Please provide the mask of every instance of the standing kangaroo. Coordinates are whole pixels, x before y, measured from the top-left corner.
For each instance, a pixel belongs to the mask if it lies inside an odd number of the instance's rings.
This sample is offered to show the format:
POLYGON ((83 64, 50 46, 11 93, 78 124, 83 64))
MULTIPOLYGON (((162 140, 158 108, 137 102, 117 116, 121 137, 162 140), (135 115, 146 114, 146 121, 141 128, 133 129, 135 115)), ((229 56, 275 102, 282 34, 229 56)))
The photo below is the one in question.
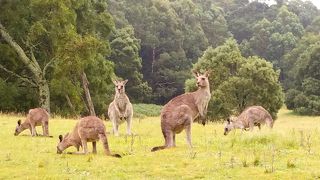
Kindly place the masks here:
POLYGON ((270 113, 261 106, 251 106, 247 108, 237 117, 228 118, 225 127, 224 131, 224 135, 226 135, 232 130, 236 128, 244 130, 248 130, 245 128, 249 128, 251 132, 255 126, 258 126, 260 130, 262 124, 267 124, 271 129, 273 126, 274 122, 270 113))
POLYGON ((175 134, 179 133, 185 129, 186 131, 187 142, 191 148, 192 147, 191 138, 191 127, 193 120, 199 116, 201 120, 203 125, 205 125, 208 104, 211 97, 208 78, 209 75, 208 72, 202 75, 194 72, 194 75, 197 80, 197 84, 198 90, 194 92, 188 93, 183 94, 174 98, 167 103, 163 108, 161 114, 161 127, 162 131, 165 141, 165 145, 152 148, 152 152, 176 146, 175 141, 175 134))
POLYGON ((88 152, 87 146, 87 142, 92 142, 93 148, 93 153, 95 154, 97 153, 96 146, 96 142, 100 139, 103 144, 104 150, 106 155, 111 156, 118 157, 122 157, 118 154, 111 154, 108 143, 106 135, 105 126, 102 121, 102 120, 95 116, 86 116, 88 117, 81 118, 77 123, 75 127, 71 133, 67 133, 63 138, 62 135, 59 135, 59 139, 60 141, 57 146, 57 153, 60 154, 67 148, 71 146, 72 146, 76 147, 79 152, 79 148, 81 145, 83 149, 83 153, 77 152, 74 154, 87 154, 88 152))
POLYGON ((113 132, 115 136, 119 136, 118 128, 120 124, 124 122, 125 120, 127 123, 127 134, 131 136, 131 131, 133 112, 133 108, 128 97, 125 92, 125 86, 128 81, 129 80, 124 80, 126 81, 115 81, 113 82, 115 86, 115 95, 114 99, 110 104, 108 110, 108 115, 113 125, 113 132))
POLYGON ((22 123, 21 124, 21 120, 18 120, 18 125, 16 126, 14 135, 16 136, 26 129, 29 129, 31 133, 32 136, 36 136, 38 135, 36 131, 36 126, 40 126, 41 124, 43 131, 43 136, 49 136, 48 121, 49 123, 49 115, 47 111, 45 109, 41 108, 35 108, 29 110, 26 120, 22 123))

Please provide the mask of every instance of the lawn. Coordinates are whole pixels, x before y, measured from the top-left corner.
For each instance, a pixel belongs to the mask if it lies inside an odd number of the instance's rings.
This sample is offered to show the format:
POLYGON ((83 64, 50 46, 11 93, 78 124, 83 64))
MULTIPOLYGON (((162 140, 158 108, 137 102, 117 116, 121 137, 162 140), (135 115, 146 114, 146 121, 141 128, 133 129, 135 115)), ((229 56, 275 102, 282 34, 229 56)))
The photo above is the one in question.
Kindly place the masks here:
MULTIPOLYGON (((252 132, 233 131, 227 136, 223 136, 223 123, 210 123, 204 127, 195 123, 192 128, 192 137, 194 148, 190 150, 185 141, 185 133, 183 132, 176 137, 178 147, 157 152, 150 152, 151 147, 163 144, 163 138, 161 133, 159 117, 148 117, 141 119, 134 119, 133 130, 135 136, 124 136, 126 124, 120 126, 120 137, 108 136, 111 151, 124 155, 122 159, 104 156, 101 142, 97 143, 98 154, 80 155, 56 154, 56 146, 58 142, 58 135, 71 131, 77 121, 69 119, 54 118, 50 120, 49 125, 50 134, 54 136, 53 138, 37 137, 31 137, 28 129, 18 136, 13 135, 17 120, 24 117, 2 114, 0 116, 1 137, 0 144, 0 179, 269 179, 320 179, 320 117, 307 117, 297 116, 283 108, 279 113, 273 130, 269 130, 264 126, 260 132, 257 128, 252 132)), ((105 122, 107 131, 111 131, 111 122, 105 122)), ((76 150, 71 147, 65 152, 71 152, 76 150)), ((38 133, 42 133, 42 128, 38 127, 38 133)), ((92 145, 88 144, 89 150, 92 151, 92 145)))

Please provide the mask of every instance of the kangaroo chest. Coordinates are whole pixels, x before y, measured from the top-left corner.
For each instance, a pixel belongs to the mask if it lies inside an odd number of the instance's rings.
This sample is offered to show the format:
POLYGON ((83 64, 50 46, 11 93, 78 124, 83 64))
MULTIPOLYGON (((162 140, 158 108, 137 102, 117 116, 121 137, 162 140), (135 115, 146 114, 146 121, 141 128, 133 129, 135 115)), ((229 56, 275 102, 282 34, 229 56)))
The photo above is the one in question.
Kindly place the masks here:
POLYGON ((124 97, 119 97, 116 101, 116 105, 117 105, 120 112, 124 112, 126 109, 127 103, 128 103, 126 98, 124 97))
POLYGON ((208 93, 206 93, 199 95, 198 93, 197 97, 198 95, 196 103, 198 107, 199 111, 204 110, 206 110, 207 107, 211 97, 211 95, 208 91, 208 93))

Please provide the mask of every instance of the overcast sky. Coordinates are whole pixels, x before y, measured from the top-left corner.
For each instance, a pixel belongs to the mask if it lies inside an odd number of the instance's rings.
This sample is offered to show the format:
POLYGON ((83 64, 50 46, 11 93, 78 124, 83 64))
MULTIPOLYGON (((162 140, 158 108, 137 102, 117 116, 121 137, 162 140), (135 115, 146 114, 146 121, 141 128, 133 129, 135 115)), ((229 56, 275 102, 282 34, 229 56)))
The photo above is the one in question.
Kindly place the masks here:
POLYGON ((319 10, 320 8, 320 0, 308 0, 310 1, 315 5, 316 5, 319 10))

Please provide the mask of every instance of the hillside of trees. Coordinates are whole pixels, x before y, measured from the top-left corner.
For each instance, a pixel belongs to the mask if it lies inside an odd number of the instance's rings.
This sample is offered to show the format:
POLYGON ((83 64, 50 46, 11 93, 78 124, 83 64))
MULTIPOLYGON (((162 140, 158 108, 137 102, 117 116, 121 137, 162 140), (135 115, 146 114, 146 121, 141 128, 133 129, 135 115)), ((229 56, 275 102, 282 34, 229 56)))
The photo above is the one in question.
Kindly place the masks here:
POLYGON ((126 89, 128 95, 133 103, 149 103, 163 105, 175 96, 195 89, 195 83, 190 72, 195 69, 201 72, 211 70, 210 78, 212 97, 209 107, 209 115, 214 119, 220 119, 243 110, 247 106, 255 104, 264 106, 275 117, 284 102, 288 108, 302 115, 320 115, 320 10, 309 1, 295 0, 277 0, 277 4, 269 5, 262 0, 257 1, 241 0, 67 0, 63 1, 11 0, 0 0, 0 110, 6 112, 24 112, 33 107, 41 106, 47 108, 50 112, 66 116, 85 115, 93 112, 90 108, 92 103, 97 116, 104 114, 113 97, 114 91, 112 79, 129 79, 126 89))

